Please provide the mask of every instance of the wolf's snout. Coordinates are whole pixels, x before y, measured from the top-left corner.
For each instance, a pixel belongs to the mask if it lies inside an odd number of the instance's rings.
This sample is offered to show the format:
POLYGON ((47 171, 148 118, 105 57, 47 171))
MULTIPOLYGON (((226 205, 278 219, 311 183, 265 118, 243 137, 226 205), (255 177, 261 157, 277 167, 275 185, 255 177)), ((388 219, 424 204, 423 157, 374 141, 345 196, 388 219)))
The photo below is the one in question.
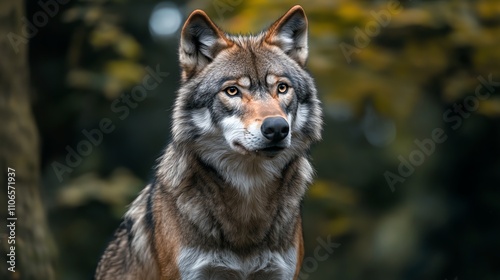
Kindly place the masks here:
POLYGON ((273 142, 278 142, 286 138, 289 132, 289 127, 288 123, 284 118, 280 117, 267 117, 263 122, 261 126, 261 131, 265 138, 269 139, 273 142))

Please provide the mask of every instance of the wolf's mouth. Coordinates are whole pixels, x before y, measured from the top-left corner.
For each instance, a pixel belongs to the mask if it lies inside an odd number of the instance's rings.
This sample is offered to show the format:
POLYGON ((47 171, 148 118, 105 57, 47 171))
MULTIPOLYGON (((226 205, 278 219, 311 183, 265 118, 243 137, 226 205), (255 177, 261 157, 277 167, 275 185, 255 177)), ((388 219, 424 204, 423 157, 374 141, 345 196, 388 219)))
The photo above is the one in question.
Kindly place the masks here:
POLYGON ((277 155, 282 151, 286 148, 285 147, 277 146, 271 146, 259 150, 256 152, 263 154, 264 156, 271 157, 271 158, 277 155))
POLYGON ((244 154, 251 153, 249 152, 261 153, 267 156, 271 156, 271 157, 276 155, 285 149, 287 147, 279 146, 270 146, 265 148, 254 150, 249 150, 239 142, 234 142, 233 144, 236 149, 237 150, 244 154))
POLYGON ((233 145, 235 149, 239 152, 243 154, 248 154, 250 151, 247 149, 240 143, 236 141, 232 143, 234 144, 233 145))
POLYGON ((284 147, 274 146, 270 146, 272 147, 267 147, 260 150, 261 151, 267 153, 276 153, 280 152, 285 149, 284 147))

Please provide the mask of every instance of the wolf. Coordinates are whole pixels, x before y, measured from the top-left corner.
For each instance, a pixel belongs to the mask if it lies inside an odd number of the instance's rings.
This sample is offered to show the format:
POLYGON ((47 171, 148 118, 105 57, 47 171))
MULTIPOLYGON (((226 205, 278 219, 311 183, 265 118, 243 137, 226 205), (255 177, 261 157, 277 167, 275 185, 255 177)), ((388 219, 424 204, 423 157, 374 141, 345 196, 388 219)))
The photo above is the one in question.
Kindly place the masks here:
POLYGON ((99 262, 95 275, 95 279, 228 279, 298 279, 304 252, 300 209, 302 200, 313 177, 313 170, 309 161, 309 152, 311 144, 320 140, 322 128, 322 112, 313 79, 306 69, 308 53, 308 23, 303 7, 294 6, 267 29, 256 35, 232 35, 224 32, 212 22, 205 12, 198 10, 192 12, 182 28, 179 51, 181 82, 174 105, 172 125, 172 139, 158 162, 153 179, 133 202, 99 262))

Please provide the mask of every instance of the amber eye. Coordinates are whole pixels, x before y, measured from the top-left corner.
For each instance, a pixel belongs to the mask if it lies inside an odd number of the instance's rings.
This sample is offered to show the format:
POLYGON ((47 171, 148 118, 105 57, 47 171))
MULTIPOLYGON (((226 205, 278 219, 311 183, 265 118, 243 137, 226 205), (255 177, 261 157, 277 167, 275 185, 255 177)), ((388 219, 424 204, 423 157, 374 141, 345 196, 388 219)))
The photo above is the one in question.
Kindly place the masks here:
POLYGON ((277 87, 278 93, 283 94, 287 92, 288 90, 288 85, 284 83, 279 83, 277 87))
POLYGON ((231 86, 227 88, 226 87, 225 91, 227 95, 232 96, 236 96, 239 92, 238 88, 234 86, 231 86))

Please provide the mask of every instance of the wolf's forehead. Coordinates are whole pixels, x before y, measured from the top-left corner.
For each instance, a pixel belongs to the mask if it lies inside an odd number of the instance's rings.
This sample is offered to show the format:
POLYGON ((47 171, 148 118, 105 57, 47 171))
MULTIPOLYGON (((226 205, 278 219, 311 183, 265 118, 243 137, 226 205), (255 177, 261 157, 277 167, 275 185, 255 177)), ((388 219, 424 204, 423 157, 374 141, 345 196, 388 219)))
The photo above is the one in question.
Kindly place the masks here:
POLYGON ((262 35, 249 35, 247 36, 229 36, 229 40, 230 40, 234 43, 231 48, 229 48, 226 50, 235 57, 243 58, 256 59, 263 59, 270 60, 268 59, 278 58, 278 51, 277 53, 276 48, 266 43, 262 35))
POLYGON ((268 49, 255 49, 238 46, 237 48, 229 51, 222 58, 219 65, 224 66, 222 72, 227 76, 231 76, 236 78, 238 83, 239 84, 245 87, 252 87, 257 85, 266 86, 274 84, 278 79, 278 77, 287 76, 290 68, 294 66, 286 62, 286 58, 283 58, 280 54, 268 49))

